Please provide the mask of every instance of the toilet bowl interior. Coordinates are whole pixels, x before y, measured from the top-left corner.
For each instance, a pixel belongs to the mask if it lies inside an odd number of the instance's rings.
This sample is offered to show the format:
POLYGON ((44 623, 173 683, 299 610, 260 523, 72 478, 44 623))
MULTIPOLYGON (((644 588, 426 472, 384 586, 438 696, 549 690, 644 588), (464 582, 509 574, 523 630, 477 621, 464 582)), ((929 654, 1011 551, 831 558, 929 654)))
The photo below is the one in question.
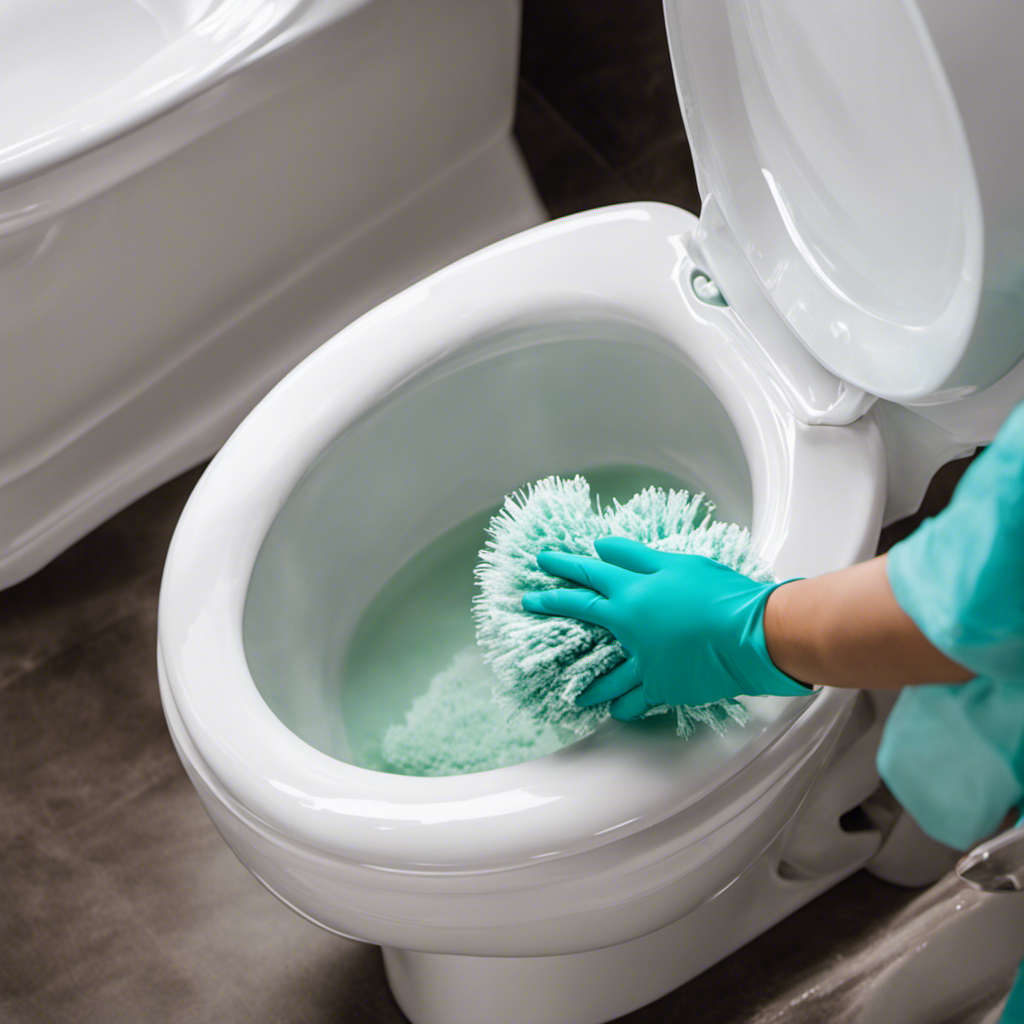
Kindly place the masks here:
POLYGON ((242 637, 250 670, 263 699, 288 728, 319 750, 345 761, 377 769, 380 737, 456 653, 474 641, 470 605, 474 587, 472 573, 488 519, 507 493, 549 474, 585 473, 602 499, 625 498, 650 484, 704 491, 717 507, 717 517, 750 525, 752 505, 750 472, 738 436, 723 406, 674 345, 634 325, 596 320, 527 325, 475 340, 414 375, 343 432, 322 453, 290 495, 266 535, 252 573, 245 608, 242 637))

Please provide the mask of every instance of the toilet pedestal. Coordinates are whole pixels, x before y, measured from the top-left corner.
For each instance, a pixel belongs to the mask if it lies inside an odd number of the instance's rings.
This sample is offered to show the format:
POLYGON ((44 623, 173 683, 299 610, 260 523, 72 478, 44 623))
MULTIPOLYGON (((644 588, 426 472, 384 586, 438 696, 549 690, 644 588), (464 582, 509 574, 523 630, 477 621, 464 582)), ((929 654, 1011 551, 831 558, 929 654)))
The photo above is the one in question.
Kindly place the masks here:
MULTIPOLYGON (((854 871, 808 880, 790 879, 780 870, 781 838, 736 882, 698 910, 667 927, 629 943, 580 954, 532 958, 494 958, 444 955, 383 948, 384 967, 396 1001, 414 1024, 601 1024, 648 1004, 690 980, 854 871)), ((1018 899, 967 891, 949 874, 916 903, 893 926, 890 944, 868 946, 843 968, 842 978, 816 983, 812 995, 849 1024, 936 1024, 989 1001, 1005 990, 1024 951, 1024 919, 1018 899), (927 945, 928 957, 915 955, 927 945)), ((928 840, 919 840, 916 854, 901 838, 899 856, 911 866, 918 855, 935 859, 928 840)))
MULTIPOLYGON (((827 763, 796 815, 738 879, 690 914, 648 935, 610 947, 575 954, 540 957, 478 957, 382 948, 385 968, 394 997, 413 1024, 594 1024, 614 1019, 651 1002, 692 979, 863 866, 885 879, 912 886, 933 883, 951 868, 954 856, 910 824, 880 788, 874 761, 883 726, 895 695, 862 691, 827 763), (855 822, 845 817, 853 809, 864 809, 855 822)), ((988 973, 976 964, 961 987, 976 994, 1011 962, 1006 956, 995 957, 988 973)), ((1004 928, 1013 929, 1012 906, 983 907, 981 917, 988 918, 994 912, 1004 928)), ((943 995, 934 1007, 945 1007, 950 998, 948 987, 943 995)), ((956 935, 949 941, 950 959, 956 959, 956 935)), ((1020 945, 1024 954, 1024 925, 1020 945)))
POLYGON ((427 953, 383 948, 385 969, 395 1000, 413 1024, 596 1024, 609 1021, 658 999, 708 968, 855 870, 808 881, 787 880, 778 871, 782 844, 779 840, 740 878, 712 900, 672 925, 627 943, 579 954, 530 958, 476 957, 427 953))

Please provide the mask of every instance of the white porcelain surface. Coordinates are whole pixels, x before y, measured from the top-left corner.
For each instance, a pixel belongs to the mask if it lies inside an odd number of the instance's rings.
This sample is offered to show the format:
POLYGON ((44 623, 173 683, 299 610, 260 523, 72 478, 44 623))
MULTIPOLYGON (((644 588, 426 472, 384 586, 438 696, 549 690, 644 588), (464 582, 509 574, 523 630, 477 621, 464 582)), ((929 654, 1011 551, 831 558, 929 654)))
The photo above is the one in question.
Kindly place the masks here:
POLYGON ((478 1024, 483 1017, 491 1024, 599 1024, 619 1017, 666 994, 719 961, 758 933, 836 883, 835 874, 797 883, 780 876, 777 868, 785 837, 781 837, 755 859, 737 881, 688 916, 630 942, 588 952, 549 957, 494 957, 448 956, 385 947, 383 954, 389 985, 405 1015, 416 1024, 478 1024))
POLYGON ((70 5, 54 0, 9 0, 0 11, 0 35, 6 40, 4 74, 0 82, 0 189, 103 144, 202 92, 244 64, 351 15, 374 0, 80 0, 70 5))
MULTIPOLYGON (((754 857, 735 882, 683 918, 633 940, 593 951, 559 956, 517 958, 439 955, 385 947, 383 953, 389 984, 404 1013, 416 1024, 474 1024, 483 1017, 498 1024, 600 1024, 656 999, 694 977, 867 861, 870 871, 882 855, 891 869, 918 870, 937 846, 920 833, 901 842, 899 851, 889 851, 892 837, 905 817, 851 833, 840 828, 839 815, 861 802, 877 783, 873 765, 874 753, 890 700, 884 695, 860 694, 807 800, 784 830, 754 857)), ((913 884, 925 884, 940 876, 948 861, 937 871, 919 875, 913 884)))
MULTIPOLYGON (((74 75, 113 76, 93 97, 105 113, 51 134, 40 119, 36 149, 2 148, 13 136, 0 137, 0 347, 4 368, 0 409, 0 587, 19 581, 126 503, 214 451, 267 388, 313 348, 367 308, 448 261, 545 218, 510 138, 517 54, 518 7, 506 0, 255 2, 78 3, 68 19, 47 16, 53 5, 18 2, 0 10, 0 23, 17 62, 17 82, 37 72, 28 57, 42 50, 53 63, 75 27, 79 46, 51 87, 75 91, 74 75), (161 44, 122 82, 132 46, 161 44), (127 104, 148 103, 140 121, 111 99, 110 88, 127 104), (134 76, 159 71, 159 89, 143 90, 134 76), (108 63, 95 58, 100 35, 108 63)), ((0 103, 0 118, 31 118, 33 108, 0 103)), ((57 93, 37 98, 78 117, 57 93)))
MULTIPOLYGON (((747 0, 722 5, 666 0, 666 14, 682 107, 706 209, 701 218, 710 237, 725 227, 735 240, 734 246, 701 245, 703 259, 730 302, 751 274, 803 343, 840 379, 871 394, 902 402, 948 402, 995 383, 1024 355, 1020 324, 1024 314, 1024 136, 1015 100, 1024 90, 1018 43, 1024 33, 1024 8, 1014 0, 991 0, 969 5, 943 0, 818 3, 814 0, 747 0)), ((747 320, 759 336, 761 324, 747 320)))
MULTIPOLYGON (((159 640, 162 690, 173 737, 217 826, 249 868, 290 905, 333 930, 388 945, 439 952, 520 955, 574 952, 624 941, 673 921, 730 883, 785 826, 831 747, 853 695, 833 691, 791 706, 707 778, 691 760, 696 746, 669 737, 657 744, 623 729, 605 730, 550 757, 496 771, 439 779, 392 776, 356 768, 313 748, 285 726, 260 696, 244 655, 241 624, 252 566, 274 517, 300 479, 334 439, 431 373, 441 376, 489 355, 502 360, 501 340, 512 334, 537 345, 536 373, 544 373, 545 341, 530 330, 556 328, 586 335, 589 324, 622 337, 622 361, 609 365, 610 389, 595 402, 609 403, 628 374, 630 346, 641 345, 706 383, 734 425, 750 475, 753 536, 782 576, 827 571, 867 556, 874 549, 884 501, 884 459, 877 429, 870 416, 849 427, 807 427, 790 414, 750 353, 733 313, 695 299, 684 242, 695 218, 668 206, 640 204, 594 211, 529 231, 467 258, 386 302, 331 340, 290 374, 250 415, 214 460, 186 507, 170 548, 161 597, 159 640)), ((430 458, 452 522, 474 510, 474 472, 454 472, 440 444, 430 458)), ((527 421, 511 448, 544 453, 548 440, 527 421)), ((625 436, 618 459, 640 458, 625 436)), ((373 572, 350 565, 353 580, 373 572)))
MULTIPOLYGON (((246 656, 242 626, 255 561, 278 513, 304 479, 344 495, 346 465, 354 494, 370 474, 333 459, 349 432, 378 430, 383 462, 402 468, 336 522, 342 540, 324 543, 316 594, 300 613, 309 620, 341 594, 353 605, 312 629, 314 662, 330 629, 346 630, 385 578, 440 531, 501 498, 536 452, 537 476, 612 448, 615 400, 652 360, 664 359, 663 387, 685 399, 708 390, 733 426, 749 481, 749 519, 757 543, 782 576, 817 574, 872 555, 881 521, 912 509, 939 462, 988 439, 1023 390, 1020 337, 1006 330, 1019 297, 1020 179, 995 168, 1019 165, 1020 132, 992 110, 991 89, 1014 87, 1020 72, 981 34, 957 31, 952 4, 896 2, 825 9, 810 3, 703 5, 666 3, 675 56, 688 64, 679 82, 706 203, 700 220, 655 203, 606 208, 531 230, 465 259, 386 302, 332 339, 277 386, 224 446, 189 501, 170 549, 161 597, 159 655, 162 696, 177 749, 218 829, 251 871, 292 908, 331 930, 388 946, 386 965, 400 1002, 417 1024, 459 1021, 455 990, 486 992, 509 1021, 601 1021, 658 995, 713 961, 671 962, 648 955, 658 928, 684 943, 705 920, 708 958, 720 957, 879 852, 880 832, 844 835, 837 820, 876 786, 872 754, 881 716, 833 690, 760 721, 723 764, 702 772, 699 745, 612 726, 549 757, 493 772, 429 780, 369 772, 330 755, 328 741, 311 726, 317 695, 286 701, 264 679, 271 655, 246 656), (588 367, 579 375, 596 409, 577 437, 557 417, 513 416, 523 388, 541 392, 559 343, 591 336, 595 365, 607 365, 607 390, 588 367), (710 270, 732 306, 702 304, 690 283, 694 270, 710 270), (419 437, 399 429, 416 393, 436 395, 421 413, 419 437), (863 75, 867 48, 887 47, 884 75, 863 75), (598 994, 578 983, 598 969, 610 984, 598 994), (476 372, 487 387, 458 391, 476 372)), ((644 434, 628 414, 615 459, 665 467, 684 457, 685 441, 629 446, 644 434)), ((309 586, 309 567, 282 581, 282 605, 309 586)), ((1009 32, 1018 13, 993 0, 984 7, 1009 32)), ((656 426, 671 423, 659 396, 644 406, 656 426)), ((901 874, 900 855, 890 853, 884 870, 901 874)), ((940 960, 958 955, 955 928, 940 960)))

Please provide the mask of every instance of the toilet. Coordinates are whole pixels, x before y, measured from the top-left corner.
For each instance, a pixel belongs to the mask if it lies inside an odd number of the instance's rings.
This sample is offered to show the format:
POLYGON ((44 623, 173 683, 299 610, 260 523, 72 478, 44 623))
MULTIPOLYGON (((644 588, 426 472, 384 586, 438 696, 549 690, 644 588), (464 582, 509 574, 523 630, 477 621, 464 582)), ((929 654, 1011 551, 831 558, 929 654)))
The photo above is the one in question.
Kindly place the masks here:
POLYGON ((6 0, 0 7, 0 325, 3 396, 0 406, 0 589, 23 580, 105 519, 154 487, 211 455, 273 384, 326 338, 386 297, 467 253, 546 219, 510 134, 517 72, 519 5, 515 0, 6 0))
MULTIPOLYGON (((718 4, 665 0, 670 45, 703 199, 700 218, 666 204, 636 203, 593 210, 526 230, 464 258, 378 305, 308 356, 255 407, 215 457, 185 506, 169 550, 160 595, 158 665, 164 710, 177 751, 216 827, 254 877, 302 916, 337 934, 382 946, 391 990, 413 1024, 596 1024, 622 1015, 680 985, 862 866, 898 884, 928 884, 949 868, 949 852, 934 845, 880 791, 873 758, 893 694, 824 690, 809 698, 749 698, 750 724, 681 742, 664 722, 614 723, 545 757, 489 771, 429 778, 380 771, 366 755, 365 738, 394 719, 445 651, 466 639, 452 615, 473 550, 464 524, 482 523, 507 492, 553 472, 667 477, 711 496, 721 517, 749 525, 755 545, 781 578, 826 573, 874 555, 882 525, 913 512, 937 467, 988 442, 1024 392, 1024 132, 999 97, 1024 95, 1024 75, 1011 42, 1024 32, 1024 9, 1010 0, 973 5, 765 0, 718 4), (370 647, 378 667, 367 672, 352 652, 370 647)), ((922 998, 952 1008, 956 958, 922 998)))

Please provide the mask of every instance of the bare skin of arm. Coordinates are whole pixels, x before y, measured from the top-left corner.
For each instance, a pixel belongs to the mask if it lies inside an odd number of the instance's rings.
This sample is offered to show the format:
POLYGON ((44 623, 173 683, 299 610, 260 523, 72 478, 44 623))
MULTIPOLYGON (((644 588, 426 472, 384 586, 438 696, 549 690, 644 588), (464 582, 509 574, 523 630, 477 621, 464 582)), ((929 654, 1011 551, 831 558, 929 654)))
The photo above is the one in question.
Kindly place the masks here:
POLYGON ((888 583, 885 555, 823 576, 785 584, 771 593, 765 609, 764 626, 768 652, 776 667, 804 684, 867 689, 893 689, 915 684, 964 682, 974 677, 970 671, 945 656, 930 643, 898 604, 888 583))

